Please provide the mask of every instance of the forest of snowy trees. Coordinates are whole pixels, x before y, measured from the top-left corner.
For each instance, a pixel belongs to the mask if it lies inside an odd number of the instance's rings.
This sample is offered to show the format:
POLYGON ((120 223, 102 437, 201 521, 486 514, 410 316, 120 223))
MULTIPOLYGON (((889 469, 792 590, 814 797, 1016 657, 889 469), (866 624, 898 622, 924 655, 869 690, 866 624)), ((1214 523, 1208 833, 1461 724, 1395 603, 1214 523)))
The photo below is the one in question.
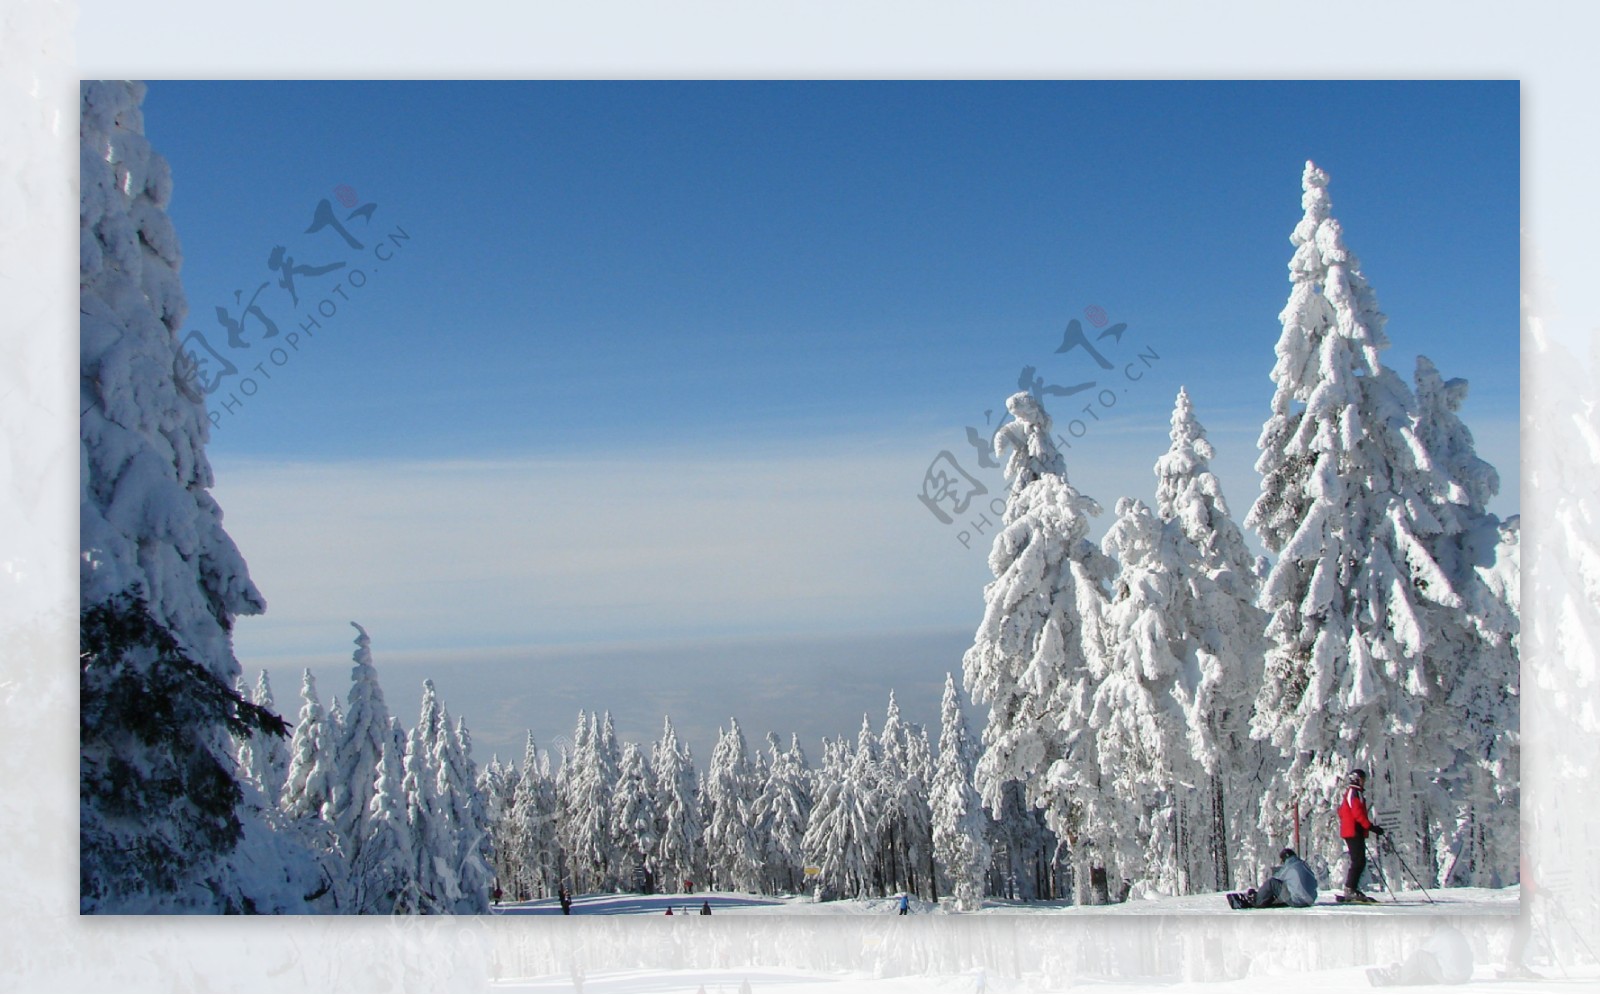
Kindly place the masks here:
POLYGON ((904 721, 892 691, 880 719, 826 740, 814 767, 795 736, 753 748, 731 717, 702 770, 667 718, 654 743, 619 743, 609 712, 583 712, 553 756, 530 737, 519 762, 474 764, 467 723, 451 718, 431 681, 410 731, 387 709, 367 633, 358 625, 349 691, 325 706, 308 671, 295 708, 276 699, 266 673, 247 686, 231 646, 234 619, 266 609, 212 499, 204 400, 192 391, 176 336, 185 314, 176 237, 165 213, 172 177, 143 137, 138 84, 85 83, 82 91, 81 294, 81 908, 85 911, 483 913, 497 887, 508 901, 573 892, 702 889, 851 898, 909 893, 971 911, 987 896, 1103 903, 1141 895, 1216 891, 1251 882, 1293 837, 1324 881, 1336 876, 1343 854, 1331 808, 1348 769, 1366 768, 1378 817, 1423 885, 1510 885, 1518 879, 1519 524, 1486 511, 1501 483, 1461 418, 1468 388, 1420 357, 1410 384, 1382 363, 1386 320, 1330 209, 1327 175, 1308 162, 1259 460, 1260 493, 1239 523, 1209 465, 1215 455, 1188 391, 1177 392, 1166 451, 1152 450, 1156 503, 1118 498, 1101 542, 1088 538, 1102 506, 1071 483, 1047 411, 1032 393, 1013 394, 994 444, 1009 484, 975 640, 944 686, 937 731, 904 721), (1253 529, 1270 558, 1252 555, 1242 529, 1253 529), (975 736, 962 709, 985 710, 975 736))

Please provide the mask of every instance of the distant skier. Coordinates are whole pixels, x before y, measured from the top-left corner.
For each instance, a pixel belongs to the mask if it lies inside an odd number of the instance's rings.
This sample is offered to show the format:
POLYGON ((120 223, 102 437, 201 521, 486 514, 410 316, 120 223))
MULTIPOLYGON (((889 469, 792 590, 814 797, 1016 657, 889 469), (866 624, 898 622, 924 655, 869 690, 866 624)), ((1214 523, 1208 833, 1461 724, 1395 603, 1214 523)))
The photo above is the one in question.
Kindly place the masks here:
POLYGON ((570 894, 563 885, 558 890, 558 902, 561 908, 563 915, 571 915, 572 902, 570 894))
POLYGON ((711 908, 708 900, 702 902, 703 904, 698 914, 708 916, 712 914, 711 908))
POLYGON ((907 893, 903 893, 899 896, 898 907, 898 914, 902 916, 909 914, 909 899, 907 893))
POLYGON ((672 916, 674 914, 671 906, 669 905, 666 909, 664 914, 668 916, 672 916))
POLYGON ((1282 907, 1308 907, 1315 904, 1317 893, 1316 876, 1293 849, 1286 848, 1280 852, 1281 864, 1275 869, 1259 889, 1250 889, 1242 894, 1231 894, 1227 896, 1230 906, 1235 909, 1282 907))
POLYGON ((1338 808, 1341 837, 1346 844, 1350 855, 1350 864, 1340 901, 1371 903, 1377 901, 1359 890, 1360 879, 1367 865, 1366 840, 1368 832, 1381 837, 1385 830, 1371 821, 1364 798, 1365 771, 1359 768, 1351 771, 1338 808))

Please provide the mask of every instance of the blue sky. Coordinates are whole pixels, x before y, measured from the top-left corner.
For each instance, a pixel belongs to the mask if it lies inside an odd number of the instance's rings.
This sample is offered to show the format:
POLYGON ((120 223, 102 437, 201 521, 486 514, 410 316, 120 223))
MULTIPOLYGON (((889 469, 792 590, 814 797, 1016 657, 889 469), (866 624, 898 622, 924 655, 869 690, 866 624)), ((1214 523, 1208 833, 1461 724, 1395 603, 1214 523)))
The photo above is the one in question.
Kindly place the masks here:
MULTIPOLYGON (((217 496, 271 608, 237 629, 242 662, 272 667, 281 699, 293 696, 292 665, 343 669, 351 617, 371 628, 379 661, 429 670, 468 721, 504 703, 449 676, 496 662, 499 696, 563 652, 640 659, 639 724, 672 684, 704 687, 673 715, 703 738, 718 719, 709 705, 742 659, 783 687, 803 736, 854 732, 863 708, 879 714, 892 682, 910 718, 931 721, 942 681, 980 617, 986 537, 938 521, 914 498, 930 460, 946 449, 996 492, 999 475, 975 467, 964 429, 990 427, 1025 364, 1056 385, 1098 380, 1093 391, 1047 402, 1063 427, 1076 416, 1084 435, 1067 457, 1073 482, 1110 508, 1120 494, 1149 497, 1174 392, 1186 384, 1219 450, 1218 470, 1239 519, 1255 495, 1254 442, 1265 412, 1304 160, 1329 171, 1334 210, 1390 318, 1387 362, 1408 379, 1418 352, 1473 384, 1465 417, 1508 482, 1518 461, 1519 88, 1517 83, 153 83, 145 103, 147 135, 172 165, 192 329, 241 370, 212 395, 217 496), (231 349, 213 311, 275 279, 266 259, 279 245, 301 266, 346 265, 296 278, 299 307, 273 282, 256 298, 281 335, 245 321, 246 349, 231 349), (1091 306, 1128 331, 1102 344, 1115 370, 1055 350, 1070 319, 1098 335, 1091 306), (882 692, 853 705, 794 642, 883 678, 882 692), (329 228, 306 234, 320 199, 346 216, 339 193, 373 212, 347 222, 356 251, 329 228), (336 311, 272 359, 323 299, 336 311), (893 651, 894 633, 928 657, 925 677, 893 651), (1159 356, 1130 381, 1122 371, 1140 354, 1159 356), (1116 403, 1081 411, 1104 388, 1116 403)), ((567 731, 577 707, 621 708, 618 684, 598 679, 529 701, 526 721, 541 738, 567 731)), ((518 721, 510 714, 487 741, 503 753, 518 721)), ((1518 511, 1514 486, 1494 510, 1518 511)))

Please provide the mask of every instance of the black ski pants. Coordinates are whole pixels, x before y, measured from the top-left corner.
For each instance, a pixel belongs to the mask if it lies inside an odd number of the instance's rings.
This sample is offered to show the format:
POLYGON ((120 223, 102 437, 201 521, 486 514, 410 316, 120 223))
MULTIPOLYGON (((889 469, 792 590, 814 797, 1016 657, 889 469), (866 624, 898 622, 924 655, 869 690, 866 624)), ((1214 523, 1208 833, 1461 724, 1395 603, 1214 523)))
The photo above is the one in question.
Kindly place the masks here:
POLYGON ((1254 900, 1250 906, 1254 908, 1266 908, 1287 906, 1286 893, 1286 888, 1282 881, 1275 878, 1269 878, 1260 888, 1256 890, 1254 900))
POLYGON ((1359 883, 1367 865, 1366 842, 1366 833, 1358 828, 1355 836, 1345 838, 1350 857, 1350 863, 1345 882, 1345 893, 1353 893, 1359 890, 1359 883))

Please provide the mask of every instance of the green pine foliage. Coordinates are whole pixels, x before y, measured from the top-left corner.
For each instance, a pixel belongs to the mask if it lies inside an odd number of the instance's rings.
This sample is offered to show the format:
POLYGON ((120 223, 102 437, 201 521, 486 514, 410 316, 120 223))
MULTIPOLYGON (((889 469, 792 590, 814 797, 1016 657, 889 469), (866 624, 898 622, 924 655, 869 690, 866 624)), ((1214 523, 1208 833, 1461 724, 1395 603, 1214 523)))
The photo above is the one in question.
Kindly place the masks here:
POLYGON ((242 795, 224 734, 245 737, 257 732, 285 737, 289 728, 280 716, 247 700, 187 654, 136 593, 124 592, 108 601, 83 607, 80 617, 80 907, 83 912, 115 911, 129 899, 176 898, 193 888, 206 889, 207 868, 237 845, 243 830, 236 810, 242 795))

